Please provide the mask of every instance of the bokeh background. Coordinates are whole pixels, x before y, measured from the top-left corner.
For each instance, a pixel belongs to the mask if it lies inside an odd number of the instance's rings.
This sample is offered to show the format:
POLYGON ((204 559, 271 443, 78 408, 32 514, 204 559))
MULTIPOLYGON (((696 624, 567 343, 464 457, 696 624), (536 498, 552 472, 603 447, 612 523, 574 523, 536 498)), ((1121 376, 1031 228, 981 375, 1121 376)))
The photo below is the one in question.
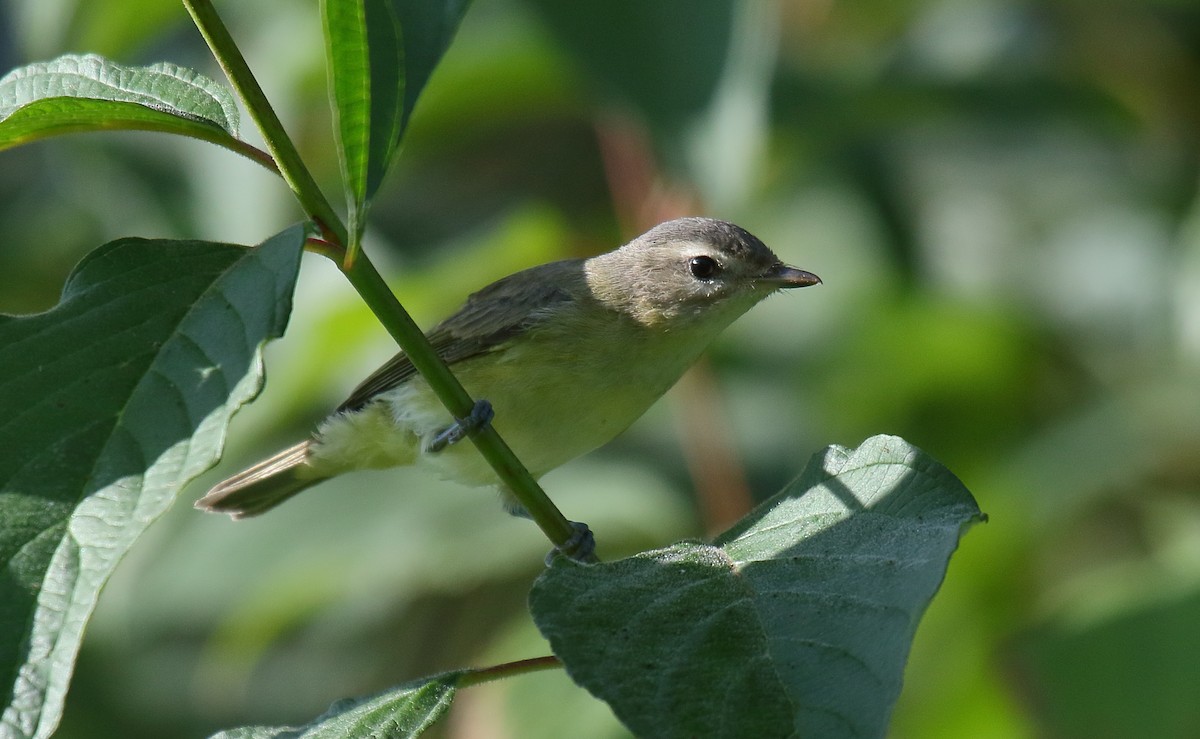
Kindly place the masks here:
MULTIPOLYGON (((629 0, 590 4, 535 0, 476 0, 417 108, 399 165, 376 201, 367 246, 415 317, 429 326, 482 284, 526 265, 606 250, 662 218, 693 211, 731 219, 752 230, 787 260, 821 274, 826 285, 772 298, 734 325, 695 372, 617 442, 543 479, 568 516, 590 522, 606 558, 715 531, 790 480, 818 448, 896 432, 933 454, 964 479, 991 520, 968 533, 918 633, 890 734, 895 737, 1200 737, 1200 212, 1197 201, 1200 118, 1200 7, 1186 0, 857 0, 629 0)), ((192 737, 235 724, 305 722, 340 697, 360 695, 439 670, 545 654, 523 602, 548 545, 530 524, 503 516, 492 492, 462 489, 404 471, 356 474, 325 484, 261 519, 237 524, 190 509, 207 484, 300 436, 394 348, 331 263, 306 256, 288 336, 268 349, 265 394, 235 420, 222 466, 195 484, 124 560, 104 592, 81 654, 60 737, 192 737)), ((53 306, 68 270, 87 251, 116 236, 187 237, 255 243, 301 217, 280 180, 223 150, 153 134, 107 134, 60 139, 0 154, 0 312, 32 312, 53 306)), ((129 65, 170 59, 221 78, 181 7, 165 0, 0 0, 0 70, 67 52, 97 51, 129 65)), ((327 193, 339 193, 316 1, 266 0, 218 4, 327 193)), ((555 671, 462 692, 437 737, 625 737, 607 709, 555 671)))

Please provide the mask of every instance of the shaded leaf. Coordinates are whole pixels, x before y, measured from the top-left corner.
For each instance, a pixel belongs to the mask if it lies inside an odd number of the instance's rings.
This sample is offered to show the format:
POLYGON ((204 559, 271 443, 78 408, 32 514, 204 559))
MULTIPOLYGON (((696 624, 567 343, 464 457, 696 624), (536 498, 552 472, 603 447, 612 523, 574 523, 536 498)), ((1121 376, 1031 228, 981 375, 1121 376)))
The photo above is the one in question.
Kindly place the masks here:
POLYGON ((368 698, 338 701, 324 714, 308 725, 297 727, 246 727, 228 730, 214 735, 211 739, 330 739, 379 738, 400 739, 417 736, 434 723, 449 707, 455 693, 461 672, 453 672, 396 687, 368 698))
POLYGON ((560 560, 537 580, 530 598, 535 620, 574 679, 606 702, 635 734, 649 736, 791 736, 856 737, 884 735, 918 620, 942 581, 949 558, 966 526, 982 517, 968 490, 945 468, 898 437, 877 436, 852 451, 833 446, 819 454, 799 478, 712 544, 682 543, 612 563, 588 566, 560 560))
POLYGON ((82 633, 104 581, 140 533, 170 505, 181 486, 217 461, 231 414, 257 394, 262 382, 260 346, 268 339, 282 334, 288 315, 305 232, 297 225, 254 248, 194 241, 120 239, 89 253, 68 278, 60 304, 48 312, 26 317, 0 316, 0 536, 0 665, 7 687, 2 729, 17 736, 47 736, 57 723, 82 633))

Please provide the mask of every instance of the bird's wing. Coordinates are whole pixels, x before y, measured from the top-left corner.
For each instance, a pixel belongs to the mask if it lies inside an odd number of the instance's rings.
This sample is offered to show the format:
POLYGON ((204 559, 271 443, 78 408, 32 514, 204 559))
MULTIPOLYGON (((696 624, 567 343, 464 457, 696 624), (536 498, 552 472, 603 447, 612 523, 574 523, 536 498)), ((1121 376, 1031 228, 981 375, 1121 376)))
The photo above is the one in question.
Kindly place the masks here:
MULTIPOLYGON (((571 279, 571 272, 582 272, 582 260, 564 260, 525 270, 504 278, 471 295, 457 312, 433 328, 427 335, 436 352, 452 367, 457 362, 502 348, 514 335, 530 329, 545 319, 549 307, 575 299, 574 292, 563 285, 583 285, 582 278, 571 279)), ((407 355, 401 351, 365 379, 334 412, 355 411, 379 394, 395 388, 417 373, 407 355)))

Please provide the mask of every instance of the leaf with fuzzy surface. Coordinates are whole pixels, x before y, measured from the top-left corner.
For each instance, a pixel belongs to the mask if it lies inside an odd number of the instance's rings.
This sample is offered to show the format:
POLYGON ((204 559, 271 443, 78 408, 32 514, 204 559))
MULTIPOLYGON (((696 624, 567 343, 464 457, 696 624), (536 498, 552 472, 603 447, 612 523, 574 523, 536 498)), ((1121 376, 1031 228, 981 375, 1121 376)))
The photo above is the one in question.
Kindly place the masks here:
POLYGON ((374 739, 381 737, 400 739, 418 736, 431 725, 448 709, 456 691, 461 672, 452 672, 401 685, 368 698, 340 701, 311 723, 300 727, 243 727, 218 733, 210 739, 374 739))
POLYGON ((238 110, 230 93, 218 83, 194 71, 166 62, 144 67, 125 67, 97 55, 66 55, 48 62, 40 62, 15 69, 0 79, 0 150, 61 134, 89 131, 122 130, 145 130, 172 133, 208 141, 245 154, 250 147, 238 139, 238 110))
POLYGON ((833 446, 817 457, 797 480, 711 544, 685 542, 609 564, 585 565, 559 560, 537 580, 530 598, 535 620, 574 679, 607 703, 635 734, 649 736, 785 736, 860 737, 883 736, 901 685, 904 664, 920 617, 939 586, 963 531, 982 516, 970 493, 945 468, 900 438, 872 437, 855 451, 833 446))

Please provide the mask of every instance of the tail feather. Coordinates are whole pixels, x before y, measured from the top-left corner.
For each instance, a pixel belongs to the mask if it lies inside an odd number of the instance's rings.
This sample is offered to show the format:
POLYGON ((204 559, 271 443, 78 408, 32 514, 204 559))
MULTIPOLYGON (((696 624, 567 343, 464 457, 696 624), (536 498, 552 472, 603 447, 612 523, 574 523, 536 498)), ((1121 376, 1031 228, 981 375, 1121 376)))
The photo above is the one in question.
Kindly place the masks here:
POLYGON ((301 467, 305 462, 310 441, 304 441, 250 467, 216 485, 194 504, 196 508, 211 512, 228 513, 235 519, 258 515, 274 507, 325 478, 299 474, 301 467))

